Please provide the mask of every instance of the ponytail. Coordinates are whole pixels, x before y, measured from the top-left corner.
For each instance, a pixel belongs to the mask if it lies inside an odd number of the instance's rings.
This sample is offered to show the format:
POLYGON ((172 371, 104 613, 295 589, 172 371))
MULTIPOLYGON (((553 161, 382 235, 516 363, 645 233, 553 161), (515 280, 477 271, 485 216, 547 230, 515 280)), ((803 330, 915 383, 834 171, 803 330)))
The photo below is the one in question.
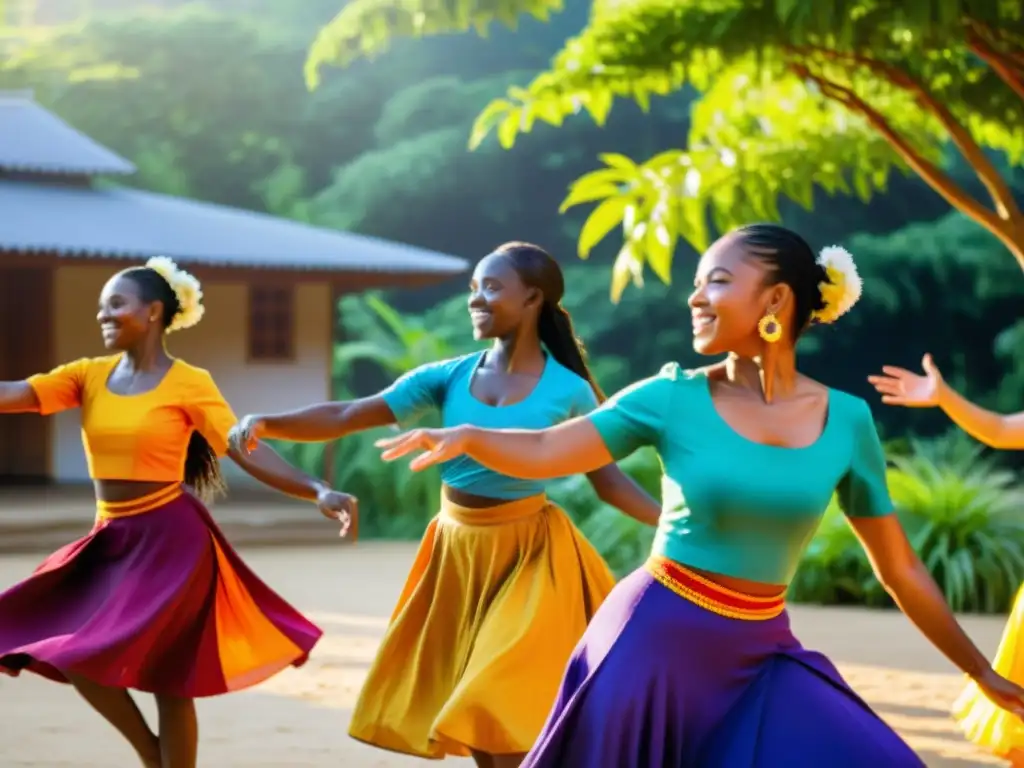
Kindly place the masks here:
POLYGON ((538 317, 538 335, 550 354, 562 365, 587 381, 591 387, 599 403, 603 402, 606 398, 588 366, 586 351, 582 341, 576 336, 570 314, 560 304, 545 300, 538 317))
POLYGON ((184 483, 190 487, 198 498, 205 503, 211 503, 216 497, 225 494, 226 488, 219 459, 206 439, 196 430, 190 438, 187 450, 184 473, 184 483))

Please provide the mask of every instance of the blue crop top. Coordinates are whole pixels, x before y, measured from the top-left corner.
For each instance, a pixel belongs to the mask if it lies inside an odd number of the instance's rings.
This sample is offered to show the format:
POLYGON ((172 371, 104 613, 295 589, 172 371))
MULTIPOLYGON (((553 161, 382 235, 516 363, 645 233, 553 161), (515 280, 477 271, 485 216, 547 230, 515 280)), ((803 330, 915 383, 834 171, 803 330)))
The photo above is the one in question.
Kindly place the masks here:
POLYGON ((670 363, 656 376, 639 382, 616 394, 588 416, 616 461, 647 444, 658 450, 664 469, 662 492, 663 510, 652 551, 685 565, 733 577, 771 584, 788 584, 834 493, 847 517, 885 516, 894 510, 887 489, 885 458, 869 408, 864 400, 830 388, 827 422, 818 441, 802 449, 759 444, 740 435, 720 416, 713 401, 707 375, 687 372, 670 363))
MULTIPOLYGON (((590 412, 597 404, 596 396, 589 383, 548 355, 543 372, 531 393, 524 400, 505 406, 494 406, 482 402, 471 394, 471 383, 475 372, 483 360, 484 351, 465 356, 425 365, 408 372, 381 394, 399 423, 405 425, 432 409, 440 410, 444 427, 467 425, 491 429, 542 429, 590 412)), ((442 482, 454 489, 484 497, 514 501, 544 492, 543 481, 517 479, 494 472, 464 455, 440 464, 442 482)))

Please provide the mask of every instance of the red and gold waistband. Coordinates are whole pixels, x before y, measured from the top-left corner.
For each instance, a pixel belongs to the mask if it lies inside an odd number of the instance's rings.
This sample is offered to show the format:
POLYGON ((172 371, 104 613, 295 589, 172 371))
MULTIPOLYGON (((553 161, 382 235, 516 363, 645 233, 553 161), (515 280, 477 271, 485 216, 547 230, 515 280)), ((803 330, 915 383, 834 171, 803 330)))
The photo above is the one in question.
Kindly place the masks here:
POLYGON ((767 620, 779 616, 785 608, 785 593, 774 596, 756 596, 744 594, 715 583, 678 563, 662 556, 651 556, 645 564, 645 569, 661 584, 683 598, 707 610, 726 617, 745 620, 767 620))
POLYGON ((184 492, 180 485, 175 484, 138 498, 127 501, 117 502, 97 501, 97 507, 96 518, 97 522, 107 520, 138 515, 153 511, 170 503, 182 496, 184 492))

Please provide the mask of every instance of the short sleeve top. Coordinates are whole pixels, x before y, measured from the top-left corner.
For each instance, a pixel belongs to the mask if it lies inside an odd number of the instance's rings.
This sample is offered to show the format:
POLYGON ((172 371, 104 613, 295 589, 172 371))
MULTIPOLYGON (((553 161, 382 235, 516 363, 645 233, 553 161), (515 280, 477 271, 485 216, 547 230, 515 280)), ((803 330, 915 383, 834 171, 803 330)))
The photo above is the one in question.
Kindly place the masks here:
POLYGON ((208 371, 175 359, 159 385, 147 392, 130 396, 110 392, 107 383, 121 356, 77 360, 28 379, 39 401, 41 415, 48 415, 76 408, 82 409, 82 435, 90 476, 95 479, 182 482, 189 441, 195 432, 200 433, 219 457, 227 453, 229 431, 238 421, 208 371))
POLYGON ((620 391, 588 416, 612 455, 618 460, 644 445, 655 447, 664 465, 663 510, 654 545, 655 552, 692 567, 739 578, 774 584, 789 584, 801 557, 834 493, 847 517, 887 516, 894 509, 888 492, 885 456, 867 402, 849 394, 830 388, 827 423, 817 442, 800 449, 759 444, 738 434, 717 412, 706 374, 684 371, 675 363, 665 366, 659 374, 620 391))
MULTIPOLYGON (((532 391, 525 399, 511 405, 495 406, 481 402, 470 393, 473 376, 483 360, 485 353, 480 352, 422 366, 404 375, 381 394, 399 423, 407 425, 428 411, 440 411, 443 426, 471 425, 484 428, 542 429, 588 413, 598 404, 590 383, 548 355, 540 378, 532 391)), ((462 455, 440 465, 441 479, 449 487, 484 497, 511 500, 532 496, 544 492, 544 482, 509 477, 493 471, 462 455)))

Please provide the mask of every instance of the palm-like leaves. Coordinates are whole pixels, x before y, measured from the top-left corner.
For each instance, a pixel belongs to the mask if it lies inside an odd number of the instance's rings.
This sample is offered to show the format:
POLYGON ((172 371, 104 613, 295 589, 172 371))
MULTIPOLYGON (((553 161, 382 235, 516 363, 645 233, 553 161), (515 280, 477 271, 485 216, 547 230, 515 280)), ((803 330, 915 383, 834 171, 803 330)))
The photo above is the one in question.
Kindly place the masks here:
MULTIPOLYGON (((1006 611, 1024 577, 1024 489, 1013 472, 1001 468, 993 458, 984 455, 982 447, 956 431, 942 439, 927 441, 910 440, 897 456, 890 455, 892 466, 888 477, 891 496, 912 544, 954 610, 998 613, 1006 611)), ((789 592, 796 602, 891 604, 839 509, 833 504, 812 541, 789 592)))
POLYGON ((894 458, 894 469, 890 474, 890 490, 915 549, 955 610, 993 612, 1004 611, 1024 578, 1024 493, 1014 473, 1000 468, 992 460, 981 455, 981 448, 957 448, 955 453, 943 457, 919 443, 911 456, 894 458))

